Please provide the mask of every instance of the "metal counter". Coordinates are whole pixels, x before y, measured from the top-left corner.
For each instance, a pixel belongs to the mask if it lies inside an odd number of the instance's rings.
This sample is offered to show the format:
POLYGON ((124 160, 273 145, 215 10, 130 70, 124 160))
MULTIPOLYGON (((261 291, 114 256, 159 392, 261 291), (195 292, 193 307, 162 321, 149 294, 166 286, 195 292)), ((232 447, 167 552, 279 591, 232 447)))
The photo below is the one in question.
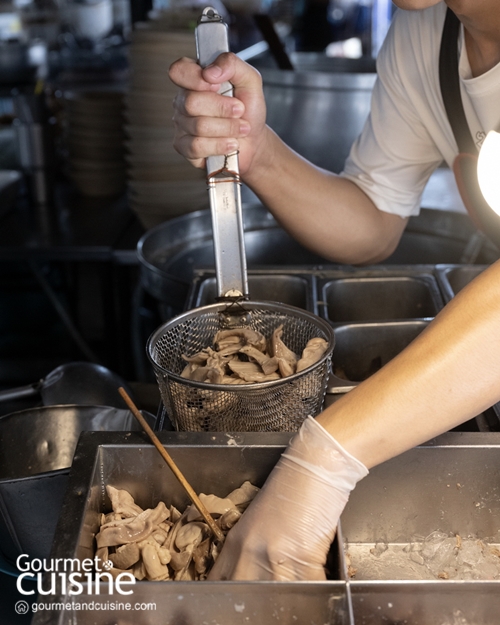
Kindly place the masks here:
MULTIPOLYGON (((500 580, 400 580, 397 568, 389 567, 381 579, 363 579, 361 571, 350 578, 345 561, 345 551, 384 542, 389 550, 414 539, 416 535, 437 531, 480 539, 492 546, 500 545, 500 433, 448 433, 373 469, 353 492, 341 519, 338 537, 333 546, 330 561, 330 579, 325 582, 137 582, 133 588, 132 602, 156 603, 156 609, 135 613, 132 621, 127 611, 105 612, 72 610, 38 613, 32 625, 104 625, 132 623, 140 625, 234 624, 369 625, 387 624, 426 625, 497 625, 500 608, 500 580)), ((94 557, 94 538, 100 513, 110 509, 104 488, 106 484, 129 490, 141 506, 152 506, 161 500, 179 506, 187 505, 186 496, 152 445, 140 434, 110 433, 83 433, 77 449, 52 552, 52 558, 94 557)), ((215 434, 205 433, 163 433, 159 436, 196 491, 224 495, 247 479, 260 486, 288 443, 289 435, 282 433, 215 434)), ((76 599, 81 602, 97 598, 90 595, 79 595, 76 599)))

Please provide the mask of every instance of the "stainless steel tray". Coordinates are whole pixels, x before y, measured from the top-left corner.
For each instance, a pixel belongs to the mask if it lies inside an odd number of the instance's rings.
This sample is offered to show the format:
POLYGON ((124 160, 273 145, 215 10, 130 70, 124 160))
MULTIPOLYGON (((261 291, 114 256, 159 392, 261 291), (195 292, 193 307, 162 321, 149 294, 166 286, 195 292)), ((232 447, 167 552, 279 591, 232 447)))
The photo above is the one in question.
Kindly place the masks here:
POLYGON ((463 538, 463 542, 479 539, 498 548, 500 541, 500 434, 448 433, 423 446, 414 449, 371 470, 367 478, 361 481, 351 495, 340 522, 346 552, 350 555, 351 565, 358 570, 350 579, 343 557, 343 571, 351 592, 355 622, 372 625, 391 623, 406 623, 410 625, 492 625, 497 622, 500 611, 500 556, 498 560, 499 577, 495 581, 477 580, 433 579, 424 566, 410 560, 411 552, 404 552, 403 548, 436 531, 463 538))
MULTIPOLYGON (((317 304, 316 281, 313 272, 305 273, 303 269, 277 266, 260 270, 256 269, 250 271, 248 275, 249 294, 252 300, 267 301, 274 301, 304 309, 317 314, 317 304)), ((210 304, 215 303, 217 295, 216 281, 213 272, 196 271, 187 300, 186 310, 210 304)))
MULTIPOLYGON (((250 270, 248 275, 251 297, 280 302, 304 308, 328 320, 334 326, 336 343, 333 355, 333 373, 330 377, 325 402, 327 407, 383 366, 407 346, 429 323, 456 291, 485 269, 487 265, 378 265, 360 268, 340 265, 318 266, 273 266, 250 270)), ((214 271, 208 269, 195 270, 185 310, 210 303, 216 296, 214 271)), ((500 408, 495 406, 459 427, 465 431, 500 431, 500 408)))
MULTIPOLYGON (((384 580, 362 580, 349 577, 345 564, 343 542, 347 540, 350 548, 383 539, 389 547, 408 540, 415 534, 441 529, 465 536, 471 534, 500 543, 500 434, 449 433, 377 467, 357 486, 341 519, 336 551, 340 565, 335 572, 340 579, 320 583, 234 582, 138 582, 134 587, 133 602, 155 602, 157 610, 134 613, 133 623, 141 625, 177 625, 181 623, 206 623, 264 625, 275 623, 322 625, 356 625, 398 623, 415 625, 497 625, 500 606, 500 581, 400 581, 396 571, 384 580), (456 614, 463 614, 463 620, 453 620, 456 614)), ((151 445, 138 433, 84 433, 79 442, 51 554, 53 558, 93 557, 94 551, 93 538, 100 512, 110 507, 102 491, 105 484, 128 488, 142 506, 155 504, 160 498, 179 506, 187 503, 185 494, 151 445)), ((260 486, 286 446, 290 435, 283 433, 217 434, 203 433, 164 433, 159 436, 196 490, 222 495, 248 478, 260 486)), ((66 612, 36 614, 33 625, 107 625, 111 622, 131 623, 130 613, 66 612)), ((79 601, 93 599, 80 594, 79 601)))
POLYGON ((486 269, 488 265, 437 264, 436 267, 436 277, 446 303, 450 301, 453 297, 476 277, 486 269))
POLYGON ((435 278, 431 275, 422 274, 418 275, 387 275, 365 276, 361 271, 359 275, 332 280, 321 283, 321 291, 324 316, 333 323, 419 319, 432 319, 442 307, 443 303, 435 278))
MULTIPOLYGON (((118 622, 122 625, 172 625, 204 623, 264 625, 278 623, 353 625, 350 615, 346 581, 339 579, 336 567, 337 580, 321 583, 215 582, 138 582, 133 588, 134 594, 126 599, 132 602, 155 603, 156 610, 135 612, 131 621, 131 612, 86 612, 69 610, 37 613, 32 625, 107 625, 118 622)), ((85 558, 94 556, 94 535, 98 526, 99 512, 111 509, 103 491, 106 484, 128 489, 143 507, 151 506, 162 500, 182 508, 189 503, 185 493, 154 447, 142 435, 118 433, 83 433, 75 456, 51 554, 52 558, 85 558)), ((159 437, 196 491, 224 495, 247 479, 258 485, 262 484, 290 440, 290 433, 239 434, 178 433, 161 432, 159 437)), ((79 602, 95 600, 96 596, 78 595, 79 602)), ((114 600, 124 600, 120 595, 113 595, 114 600)), ((60 597, 50 597, 55 603, 60 597)))
POLYGON ((398 321, 387 321, 376 323, 354 323, 335 326, 335 347, 333 357, 333 370, 334 374, 350 383, 358 383, 364 380, 377 371, 404 349, 411 341, 423 331, 428 324, 427 320, 398 321))

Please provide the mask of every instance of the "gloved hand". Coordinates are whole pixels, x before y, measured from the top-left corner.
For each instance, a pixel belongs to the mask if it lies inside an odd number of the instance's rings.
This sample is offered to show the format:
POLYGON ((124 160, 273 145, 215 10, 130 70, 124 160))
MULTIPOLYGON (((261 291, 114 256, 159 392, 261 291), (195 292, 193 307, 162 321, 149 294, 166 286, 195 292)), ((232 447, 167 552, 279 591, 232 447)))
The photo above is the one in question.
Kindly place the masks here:
POLYGON ((308 417, 285 451, 255 499, 228 535, 224 546, 209 576, 210 580, 226 579, 241 580, 272 580, 285 581, 325 579, 324 565, 335 534, 338 520, 356 483, 368 474, 367 468, 343 448, 315 419, 308 417))

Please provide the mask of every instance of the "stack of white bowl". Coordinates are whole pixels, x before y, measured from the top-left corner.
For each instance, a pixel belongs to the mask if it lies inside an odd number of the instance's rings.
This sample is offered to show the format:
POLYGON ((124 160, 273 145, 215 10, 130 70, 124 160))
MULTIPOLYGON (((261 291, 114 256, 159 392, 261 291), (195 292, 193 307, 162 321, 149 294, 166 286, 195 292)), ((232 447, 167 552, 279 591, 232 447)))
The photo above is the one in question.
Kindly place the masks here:
POLYGON ((98 197, 114 196, 124 192, 126 188, 126 168, 124 138, 124 93, 117 91, 92 91, 66 94, 65 99, 66 119, 67 123, 66 140, 68 151, 69 175, 80 192, 85 196, 98 197))
POLYGON ((130 86, 126 98, 125 114, 127 119, 126 136, 130 205, 146 229, 152 227, 170 218, 207 207, 208 201, 204 171, 195 169, 173 149, 173 100, 178 89, 168 78, 169 65, 182 56, 196 58, 195 39, 192 31, 170 30, 168 20, 152 19, 146 23, 137 25, 131 36, 130 55, 130 86))

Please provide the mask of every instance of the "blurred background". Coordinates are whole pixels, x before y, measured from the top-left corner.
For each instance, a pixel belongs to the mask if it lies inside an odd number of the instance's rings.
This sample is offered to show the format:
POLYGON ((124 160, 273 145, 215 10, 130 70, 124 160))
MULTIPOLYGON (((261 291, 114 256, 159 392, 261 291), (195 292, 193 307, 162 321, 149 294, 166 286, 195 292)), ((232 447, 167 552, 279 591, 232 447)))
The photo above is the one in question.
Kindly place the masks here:
MULTIPOLYGON (((194 268, 212 263, 210 234, 192 216, 209 208, 204 173, 189 166, 173 149, 172 102, 176 90, 167 77, 169 65, 180 56, 195 56, 194 27, 207 1, 191 0, 0 0, 0 389, 37 381, 61 363, 82 360, 103 364, 131 381, 153 382, 152 372, 145 356, 146 338, 160 323, 185 309, 194 268), (162 229, 143 246, 143 238, 157 228, 162 229), (166 272, 159 287, 158 265, 166 272)), ((231 49, 261 70, 268 108, 268 123, 296 150, 319 165, 338 173, 368 114, 372 87, 376 76, 376 57, 395 11, 389 0, 213 0, 210 4, 222 14, 229 27, 231 49)), ((416 263, 489 262, 498 254, 468 222, 449 171, 444 168, 430 182, 423 199, 423 214, 412 222, 394 262, 416 263)), ((289 241, 280 249, 259 239, 255 247, 257 264, 316 264, 326 261, 297 248, 289 241)), ((243 186, 243 199, 246 207, 258 203, 254 195, 243 186)), ((259 212, 257 229, 270 226, 270 216, 259 212)))

